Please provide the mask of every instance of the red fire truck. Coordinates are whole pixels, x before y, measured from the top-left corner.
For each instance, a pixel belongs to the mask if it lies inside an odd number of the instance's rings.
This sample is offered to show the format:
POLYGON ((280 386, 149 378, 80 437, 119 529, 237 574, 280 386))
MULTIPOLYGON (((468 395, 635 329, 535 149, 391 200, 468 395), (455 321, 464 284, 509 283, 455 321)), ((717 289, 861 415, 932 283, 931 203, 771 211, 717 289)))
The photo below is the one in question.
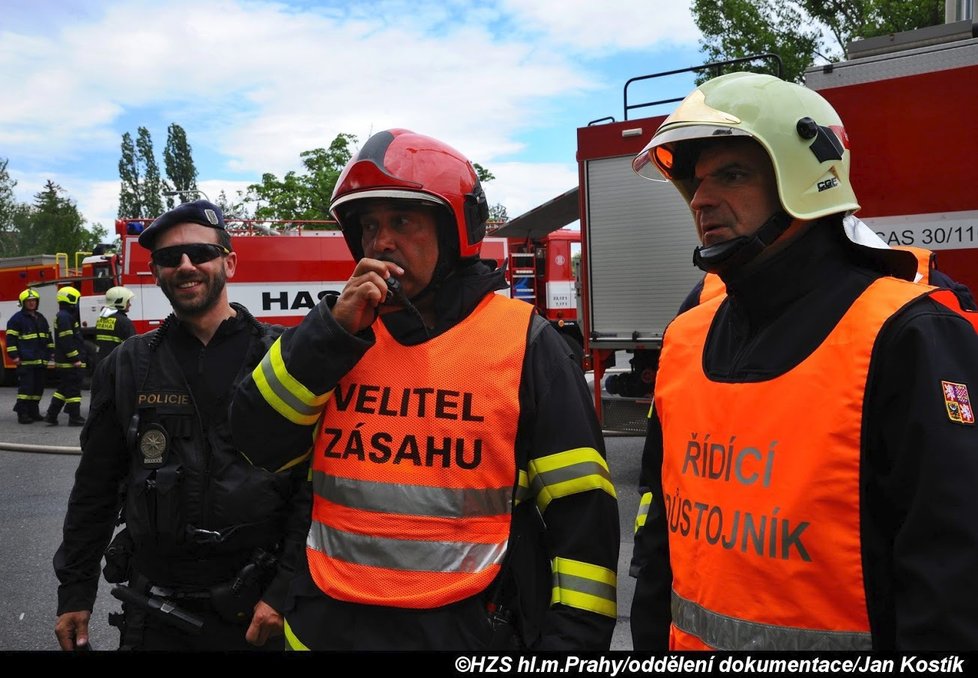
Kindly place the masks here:
MULTIPOLYGON (((296 325, 326 293, 341 291, 355 267, 342 235, 332 222, 261 222, 245 220, 227 220, 239 261, 235 277, 228 282, 229 299, 243 304, 262 321, 286 325, 296 325)), ((39 309, 51 322, 57 312, 56 289, 67 284, 75 287, 82 293, 79 309, 82 332, 90 340, 94 340, 95 326, 108 288, 122 284, 135 293, 129 315, 140 334, 158 326, 170 312, 170 304, 155 283, 149 268, 149 252, 138 245, 138 234, 151 220, 117 220, 115 226, 119 243, 118 252, 101 245, 96 253, 76 253, 74 262, 65 254, 0 259, 0 349, 6 348, 5 321, 16 311, 19 292, 31 286, 41 294, 39 309)), ((579 355, 583 352, 582 338, 577 325, 576 295, 571 267, 570 242, 579 239, 575 234, 569 237, 554 236, 555 245, 546 250, 532 249, 528 243, 494 235, 485 239, 481 255, 514 272, 511 289, 501 291, 532 303, 563 332, 579 355)), ((13 367, 3 350, 3 368, 0 380, 12 382, 13 367)))
MULTIPOLYGON (((851 179, 861 205, 857 215, 892 245, 914 245, 936 250, 939 268, 978 292, 978 192, 974 188, 975 145, 972 120, 978 107, 978 43, 971 20, 958 22, 850 44, 850 60, 806 72, 806 85, 822 93, 843 118, 852 151, 851 179)), ((666 116, 628 120, 628 111, 646 104, 630 106, 625 85, 625 120, 578 128, 579 208, 582 234, 582 301, 585 348, 594 366, 595 403, 604 428, 643 434, 664 330, 702 273, 692 265, 692 251, 697 244, 689 208, 671 184, 647 181, 633 174, 630 163, 666 116), (604 372, 624 355, 629 355, 630 368, 603 381, 604 372)), ((570 191, 556 200, 573 201, 570 191)))

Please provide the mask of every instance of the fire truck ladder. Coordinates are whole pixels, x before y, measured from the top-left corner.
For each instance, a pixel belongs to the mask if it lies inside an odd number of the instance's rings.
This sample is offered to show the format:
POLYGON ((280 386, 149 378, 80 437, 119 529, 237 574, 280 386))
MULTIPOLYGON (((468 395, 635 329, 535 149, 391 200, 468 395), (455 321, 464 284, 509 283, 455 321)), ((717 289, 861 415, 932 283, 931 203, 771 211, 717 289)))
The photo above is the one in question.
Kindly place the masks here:
POLYGON ((511 283, 512 297, 536 305, 537 299, 535 261, 535 254, 531 252, 509 252, 509 268, 511 276, 511 283))

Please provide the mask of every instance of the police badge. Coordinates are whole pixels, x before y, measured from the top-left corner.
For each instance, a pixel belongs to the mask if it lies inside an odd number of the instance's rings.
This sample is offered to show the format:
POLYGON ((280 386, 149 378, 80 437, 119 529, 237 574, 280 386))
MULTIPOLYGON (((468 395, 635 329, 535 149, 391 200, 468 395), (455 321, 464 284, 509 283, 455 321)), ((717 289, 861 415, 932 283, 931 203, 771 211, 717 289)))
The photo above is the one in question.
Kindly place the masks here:
POLYGON ((165 464, 168 447, 168 438, 167 431, 160 425, 156 423, 147 425, 139 435, 138 448, 143 457, 142 466, 147 469, 156 469, 161 467, 165 464))

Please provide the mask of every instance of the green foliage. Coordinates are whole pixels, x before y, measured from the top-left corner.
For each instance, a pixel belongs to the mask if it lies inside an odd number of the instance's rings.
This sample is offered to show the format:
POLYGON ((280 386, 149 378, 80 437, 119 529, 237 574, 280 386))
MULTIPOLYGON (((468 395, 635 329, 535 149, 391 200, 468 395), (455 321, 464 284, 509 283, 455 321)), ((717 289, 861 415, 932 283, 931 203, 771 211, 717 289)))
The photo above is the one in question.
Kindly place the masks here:
POLYGON ((84 228, 84 219, 78 210, 75 202, 68 197, 60 186, 48 179, 43 190, 34 195, 34 205, 22 205, 16 212, 14 220, 18 235, 15 241, 5 243, 4 256, 14 256, 47 253, 89 251, 106 237, 106 231, 99 223, 91 230, 84 228))
MULTIPOLYGON (((703 36, 701 44, 708 62, 739 58, 762 53, 775 53, 780 55, 784 63, 784 79, 801 83, 805 69, 814 64, 816 57, 826 61, 836 61, 846 57, 846 50, 850 41, 943 23, 944 0, 693 0, 692 11, 694 19, 703 36)), ((772 72, 767 68, 751 68, 760 72, 772 72)), ((700 82, 716 74, 700 75, 700 82)))
POLYGON ((302 152, 300 158, 306 171, 302 175, 290 170, 282 179, 271 173, 263 174, 261 183, 250 185, 243 201, 256 204, 254 215, 256 219, 305 220, 322 220, 331 219, 328 208, 334 187, 343 169, 352 157, 351 147, 358 139, 352 135, 340 132, 327 149, 319 148, 302 152))
POLYGON ((495 176, 487 169, 478 163, 473 163, 473 166, 481 183, 489 182, 495 179, 495 176))
POLYGON ((221 209, 224 214, 225 218, 245 219, 250 218, 247 207, 242 200, 241 192, 239 191, 236 199, 230 199, 223 189, 217 197, 216 203, 221 209))
POLYGON ((502 203, 497 203, 489 206, 489 221, 500 222, 506 222, 509 220, 507 208, 502 203))
MULTIPOLYGON (((184 129, 176 123, 172 123, 168 128, 167 142, 164 151, 164 164, 166 175, 169 180, 166 190, 187 191, 193 191, 197 189, 196 181, 198 173, 192 158, 192 149, 187 139, 184 129)), ((167 196, 167 209, 172 208, 175 204, 173 196, 167 196)))
POLYGON ((140 198, 140 181, 139 172, 136 162, 136 151, 131 135, 127 132, 123 134, 121 146, 121 155, 118 167, 120 176, 120 188, 118 218, 132 218, 142 216, 142 210, 140 198))
POLYGON ((17 182, 11 178, 7 169, 9 161, 5 158, 0 158, 0 256, 4 256, 7 244, 12 238, 16 238, 14 219, 19 207, 13 192, 17 182))
POLYGON ((151 135, 146 127, 138 126, 135 144, 129 132, 123 133, 119 166, 120 181, 119 218, 155 218, 176 204, 172 196, 167 196, 165 208, 162 193, 169 190, 196 191, 197 171, 193 162, 190 146, 183 128, 173 122, 168 128, 168 138, 164 153, 165 168, 169 182, 163 180, 155 157, 151 135))
POLYGON ((159 170, 154 154, 151 136, 147 128, 139 126, 136 143, 137 157, 137 166, 142 169, 143 179, 140 189, 140 200, 143 212, 140 216, 151 218, 158 216, 164 212, 164 207, 161 194, 164 189, 159 170))

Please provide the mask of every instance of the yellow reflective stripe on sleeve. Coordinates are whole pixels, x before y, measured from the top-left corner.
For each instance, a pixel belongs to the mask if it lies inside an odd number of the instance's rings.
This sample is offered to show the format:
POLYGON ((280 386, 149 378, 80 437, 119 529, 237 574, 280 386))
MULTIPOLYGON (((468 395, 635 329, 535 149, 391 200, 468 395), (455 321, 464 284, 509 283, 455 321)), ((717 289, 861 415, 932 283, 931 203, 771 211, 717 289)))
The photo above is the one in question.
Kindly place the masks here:
POLYGON ((64 330, 57 333, 58 338, 59 337, 65 337, 70 336, 74 333, 72 329, 67 329, 69 330, 64 330))
POLYGON ((653 415, 654 411, 654 399, 650 405, 650 408, 647 415, 647 419, 651 419, 653 415))
POLYGON ((306 426, 315 424, 321 413, 324 405, 332 395, 332 390, 317 396, 288 373, 281 352, 281 338, 278 338, 252 373, 252 377, 264 400, 279 414, 293 423, 306 426))
POLYGON ((614 618, 617 618, 616 588, 617 584, 616 573, 607 568, 580 561, 558 557, 552 561, 553 583, 551 605, 560 604, 614 618))
POLYGON ((7 335, 16 336, 20 336, 18 331, 13 329, 9 329, 7 330, 6 331, 7 335))
POLYGON ((519 468, 518 479, 514 501, 514 506, 518 505, 523 501, 530 497, 530 486, 528 474, 525 470, 519 468))
POLYGON ((295 635, 287 619, 284 621, 285 649, 287 651, 309 651, 309 648, 302 643, 295 635))
POLYGON ((635 521, 634 533, 637 533, 645 524, 650 508, 653 496, 651 492, 646 492, 641 497, 639 506, 635 521))
POLYGON ((529 477, 531 490, 535 495, 539 510, 543 513, 552 500, 571 495, 599 489, 616 499, 616 494, 605 459, 593 448, 578 448, 530 460, 529 465, 529 477))

